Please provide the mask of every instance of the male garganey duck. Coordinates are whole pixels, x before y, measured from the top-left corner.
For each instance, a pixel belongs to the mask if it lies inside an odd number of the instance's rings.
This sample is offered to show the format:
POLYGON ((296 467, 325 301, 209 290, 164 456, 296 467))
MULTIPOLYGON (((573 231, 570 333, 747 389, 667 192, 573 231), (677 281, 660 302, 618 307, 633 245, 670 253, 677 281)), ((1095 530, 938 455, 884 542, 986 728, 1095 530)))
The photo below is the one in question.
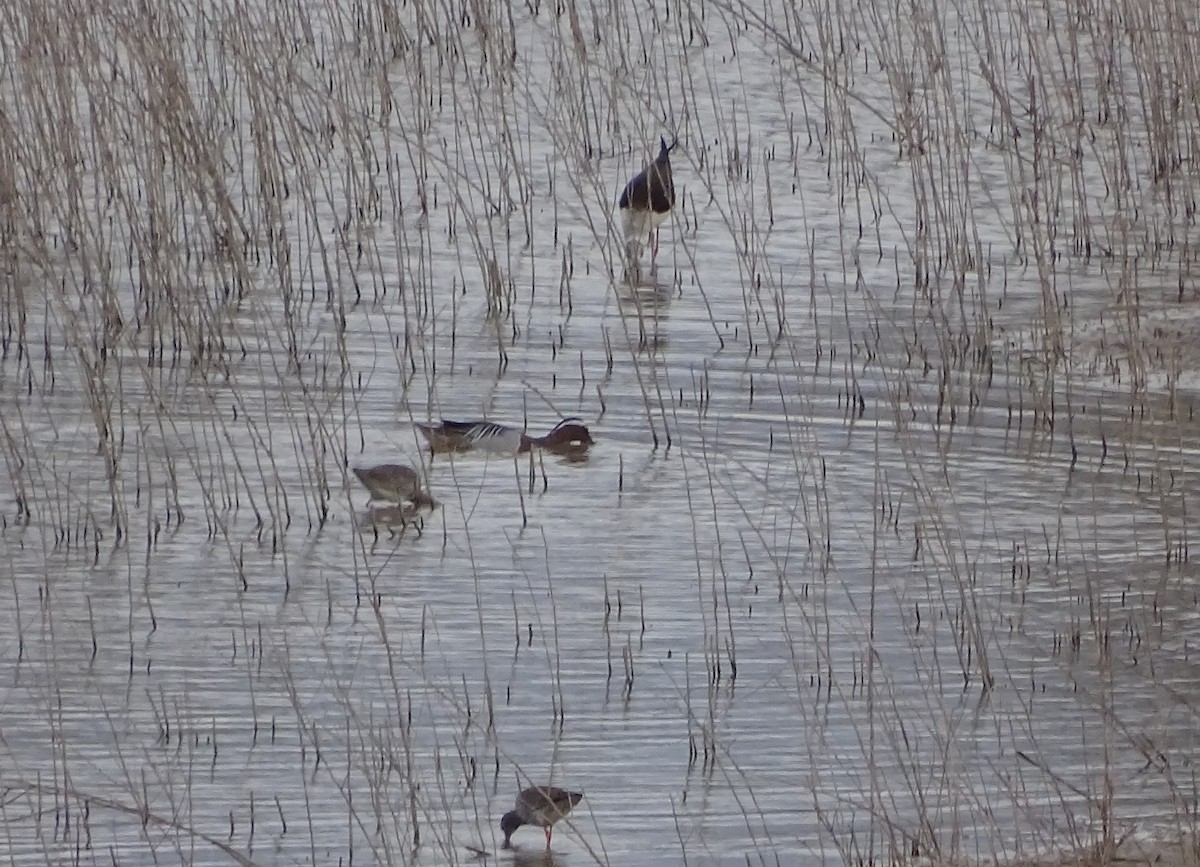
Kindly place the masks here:
POLYGON ((514 427, 485 421, 456 421, 443 419, 438 425, 415 423, 417 428, 429 443, 432 452, 459 452, 478 449, 510 455, 522 454, 538 448, 557 454, 573 454, 584 450, 595 442, 587 429, 577 418, 566 418, 561 421, 546 435, 539 437, 530 436, 514 427))

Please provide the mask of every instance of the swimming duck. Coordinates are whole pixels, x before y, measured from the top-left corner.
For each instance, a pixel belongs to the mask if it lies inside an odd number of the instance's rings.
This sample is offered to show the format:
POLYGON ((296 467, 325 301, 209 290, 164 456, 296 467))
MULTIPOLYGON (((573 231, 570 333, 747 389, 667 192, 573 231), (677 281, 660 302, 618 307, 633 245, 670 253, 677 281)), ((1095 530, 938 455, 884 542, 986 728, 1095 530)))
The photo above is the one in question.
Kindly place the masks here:
POLYGON ((583 450, 595 442, 587 429, 576 417, 561 420, 546 436, 532 437, 513 427, 486 421, 456 421, 443 419, 436 425, 419 423, 415 425, 429 443, 432 452, 459 452, 477 449, 510 455, 523 454, 536 447, 558 454, 568 454, 583 450))

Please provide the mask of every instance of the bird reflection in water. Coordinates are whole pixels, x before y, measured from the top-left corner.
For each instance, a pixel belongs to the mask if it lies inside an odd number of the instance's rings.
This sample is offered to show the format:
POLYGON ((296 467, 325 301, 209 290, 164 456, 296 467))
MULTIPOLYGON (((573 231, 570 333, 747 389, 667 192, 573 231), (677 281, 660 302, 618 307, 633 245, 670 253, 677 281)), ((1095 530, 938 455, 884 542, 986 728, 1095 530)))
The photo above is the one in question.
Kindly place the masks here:
POLYGON ((569 860, 566 856, 558 856, 549 851, 539 850, 534 846, 530 851, 512 850, 512 859, 510 863, 516 867, 567 867, 569 860))
MULTIPOLYGON (((513 848, 505 851, 498 863, 520 867, 568 867, 572 862, 568 856, 556 854, 533 846, 528 849, 513 848)), ((465 847, 473 854, 478 862, 484 863, 492 860, 492 853, 472 846, 465 847)))
POLYGON ((403 536, 410 528, 419 536, 423 534, 424 518, 420 508, 411 503, 405 503, 398 505, 376 506, 370 505, 360 516, 358 524, 360 530, 373 531, 378 535, 381 529, 387 531, 390 537, 403 536))

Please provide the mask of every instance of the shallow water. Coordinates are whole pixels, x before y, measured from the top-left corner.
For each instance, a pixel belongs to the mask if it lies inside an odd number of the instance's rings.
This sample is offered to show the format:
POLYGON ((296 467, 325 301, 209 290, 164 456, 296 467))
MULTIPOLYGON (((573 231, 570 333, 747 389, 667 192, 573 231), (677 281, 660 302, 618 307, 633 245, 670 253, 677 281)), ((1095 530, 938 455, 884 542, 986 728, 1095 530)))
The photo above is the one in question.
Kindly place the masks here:
MULTIPOLYGON (((555 834, 553 864, 833 863, 913 856, 1005 856, 1096 839, 1103 820, 1146 836, 1181 826, 1194 800, 1198 611, 1190 544, 1200 465, 1192 358, 1143 352, 1157 323, 1194 323, 1174 288, 1190 274, 1189 251, 1142 262, 1011 252, 1014 229, 997 203, 1014 169, 1004 148, 972 148, 971 219, 983 257, 959 278, 920 280, 918 225, 933 212, 913 194, 913 167, 870 111, 855 117, 862 165, 843 162, 846 139, 819 116, 820 75, 717 16, 684 20, 710 37, 692 42, 664 10, 619 6, 584 64, 564 19, 513 7, 516 64, 505 66, 483 28, 433 20, 434 41, 380 64, 381 29, 319 6, 246 21, 181 6, 193 85, 217 69, 244 88, 195 94, 225 126, 223 176, 251 227, 279 226, 287 267, 264 233, 220 259, 205 228, 205 197, 164 205, 158 231, 209 254, 128 265, 124 250, 146 217, 116 218, 73 247, 63 210, 39 260, 11 253, 5 323, 22 323, 0 366, 10 500, 3 527, 11 602, 2 612, 4 845, 12 863, 450 863, 499 847, 498 819, 529 781, 582 789, 586 800, 555 834), (664 228, 657 272, 623 283, 614 200, 661 133, 677 132, 678 212, 664 228), (412 420, 485 417, 542 433, 567 414, 583 417, 598 441, 584 460, 426 455, 412 420), (363 528, 366 497, 345 466, 397 460, 424 467, 441 506, 419 526, 363 528), (284 33, 299 32, 288 75, 237 47, 257 29, 267 49, 284 33), (265 134, 296 133, 289 112, 308 119, 307 135, 275 141, 293 168, 256 161, 265 134), (272 114, 254 103, 255 79, 291 83, 272 114), (105 274, 83 279, 86 251, 117 250, 105 274), (578 121, 580 88, 614 118, 578 121), (273 171, 305 194, 258 197, 273 171), (888 193, 875 220, 867 189, 888 193)), ((859 47, 856 92, 889 106, 877 52, 859 47)), ((523 829, 501 863, 544 862, 538 829, 523 829)), ((128 184, 154 174, 151 144, 130 144, 128 184)), ((987 130, 989 108, 970 102, 972 126, 987 130)), ((952 67, 974 49, 965 22, 952 67)), ((1116 219, 1088 230, 1111 240, 1116 219)))

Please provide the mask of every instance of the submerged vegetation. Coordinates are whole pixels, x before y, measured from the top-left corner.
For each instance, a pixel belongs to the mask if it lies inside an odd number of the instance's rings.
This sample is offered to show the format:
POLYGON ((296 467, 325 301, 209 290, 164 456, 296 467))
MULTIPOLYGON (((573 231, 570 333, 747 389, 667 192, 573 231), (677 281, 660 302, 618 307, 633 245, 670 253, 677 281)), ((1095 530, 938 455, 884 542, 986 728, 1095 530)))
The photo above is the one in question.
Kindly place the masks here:
POLYGON ((195 863, 462 863, 497 847, 497 820, 529 781, 585 788, 588 797, 554 838, 579 863, 622 863, 653 848, 657 860, 861 863, 1015 861, 1075 848, 1102 862, 1131 841, 1194 841, 1198 593, 1190 546, 1200 493, 1200 325, 1195 268, 1200 135, 1200 13, 1192 2, 770 3, 127 3, 9 2, 0 9, 0 502, 10 601, 1 615, 3 848, 13 863, 143 863, 149 855, 195 863), (445 417, 490 418, 532 432, 578 415, 596 439, 589 455, 431 458, 412 426, 445 417), (406 451, 440 506, 417 533, 380 534, 356 514, 350 466, 406 451), (625 182, 672 139, 676 201, 653 269, 628 280, 618 197, 625 182))

